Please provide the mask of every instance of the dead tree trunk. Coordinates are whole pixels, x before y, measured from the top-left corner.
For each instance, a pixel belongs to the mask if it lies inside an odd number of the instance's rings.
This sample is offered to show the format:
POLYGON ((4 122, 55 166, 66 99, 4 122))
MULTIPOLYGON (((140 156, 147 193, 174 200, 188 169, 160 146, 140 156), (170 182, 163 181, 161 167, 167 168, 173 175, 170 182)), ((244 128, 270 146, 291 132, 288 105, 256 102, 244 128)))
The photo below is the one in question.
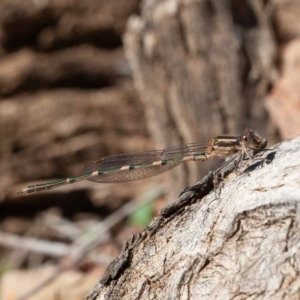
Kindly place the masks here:
MULTIPOLYGON (((261 1, 219 0, 190 1, 182 0, 173 1, 161 0, 150 1, 144 0, 140 17, 131 17, 124 40, 126 54, 133 71, 134 81, 144 105, 149 129, 158 148, 199 141, 205 141, 219 134, 242 134, 246 127, 253 127, 264 135, 268 118, 261 102, 271 84, 274 73, 276 49, 268 16, 261 1)), ((197 164, 188 164, 174 169, 172 181, 176 180, 178 194, 185 186, 195 183, 203 174, 197 164)))
POLYGON ((300 212, 299 208, 300 200, 300 136, 292 141, 283 143, 268 154, 266 160, 257 162, 234 178, 226 182, 217 198, 214 191, 202 198, 207 189, 211 189, 210 175, 206 177, 196 189, 187 191, 178 199, 173 209, 163 209, 160 216, 140 235, 125 242, 123 250, 119 257, 110 264, 104 276, 87 297, 87 300, 114 299, 191 299, 299 299, 300 289, 299 279, 300 265, 300 212))
MULTIPOLYGON (((186 190, 177 200, 161 211, 161 215, 148 226, 143 233, 126 241, 122 253, 109 266, 104 276, 86 298, 90 300, 109 299, 259 299, 298 299, 300 292, 299 274, 300 270, 300 222, 300 180, 300 137, 291 142, 283 143, 267 155, 267 159, 255 163, 237 176, 226 181, 220 190, 213 190, 213 177, 210 172, 195 188, 186 190)), ((236 133, 251 125, 258 129, 266 128, 266 114, 262 106, 262 100, 275 73, 274 61, 276 57, 276 49, 268 19, 261 1, 220 0, 160 1, 143 1, 141 17, 131 18, 125 38, 126 52, 133 70, 135 83, 144 102, 149 126, 156 141, 162 147, 208 138, 221 132, 236 133)), ((182 168, 178 181, 172 181, 176 192, 200 177, 197 164, 182 168)))

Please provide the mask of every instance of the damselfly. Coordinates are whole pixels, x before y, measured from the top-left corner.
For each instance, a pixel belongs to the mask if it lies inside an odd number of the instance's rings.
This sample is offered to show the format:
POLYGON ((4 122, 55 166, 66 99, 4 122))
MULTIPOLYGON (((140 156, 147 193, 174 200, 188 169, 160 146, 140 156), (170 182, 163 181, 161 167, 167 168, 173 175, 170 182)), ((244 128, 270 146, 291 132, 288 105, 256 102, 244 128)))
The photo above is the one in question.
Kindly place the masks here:
POLYGON ((225 157, 235 155, 233 159, 238 158, 238 160, 246 156, 251 159, 249 150, 256 152, 263 150, 267 144, 267 140, 263 138, 256 132, 252 130, 248 130, 244 136, 225 136, 221 135, 211 139, 207 144, 194 143, 177 146, 161 150, 156 150, 137 153, 114 155, 100 158, 86 164, 82 172, 82 175, 42 184, 38 184, 26 187, 17 193, 21 195, 26 195, 44 190, 53 189, 65 185, 83 180, 88 180, 103 183, 109 183, 131 181, 141 179, 159 174, 175 167, 181 163, 187 161, 204 161, 218 157, 225 157))

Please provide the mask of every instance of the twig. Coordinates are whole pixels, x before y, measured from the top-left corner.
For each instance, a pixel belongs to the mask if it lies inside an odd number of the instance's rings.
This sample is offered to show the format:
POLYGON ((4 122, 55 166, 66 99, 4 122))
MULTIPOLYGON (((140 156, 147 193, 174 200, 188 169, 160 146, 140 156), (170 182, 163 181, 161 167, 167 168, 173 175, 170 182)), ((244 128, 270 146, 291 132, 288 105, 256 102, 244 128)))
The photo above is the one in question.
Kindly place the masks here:
POLYGON ((96 247, 101 243, 102 237, 105 233, 122 220, 136 210, 137 207, 149 202, 151 202, 165 194, 165 190, 166 190, 164 186, 159 186, 146 192, 137 198, 132 201, 128 202, 97 225, 89 229, 89 239, 85 236, 81 236, 78 240, 74 242, 72 248, 70 252, 70 257, 72 261, 76 264, 85 255, 87 251, 96 247))
POLYGON ((58 257, 64 256, 68 254, 69 247, 66 244, 57 242, 51 242, 44 240, 39 240, 34 238, 28 237, 22 237, 12 234, 8 234, 0 231, 0 244, 8 247, 34 251, 34 252, 38 253, 47 254, 51 256, 58 257))
POLYGON ((36 293, 41 289, 50 283, 65 271, 75 266, 86 254, 90 250, 97 246, 103 240, 103 236, 115 225, 123 219, 134 211, 139 206, 151 202, 165 194, 166 190, 164 186, 159 186, 146 192, 137 198, 122 206, 120 209, 113 213, 102 222, 90 229, 89 235, 90 239, 88 241, 86 236, 81 237, 76 241, 74 243, 71 250, 68 251, 71 258, 66 265, 55 270, 53 274, 52 274, 42 282, 22 296, 16 300, 25 300, 36 293))
POLYGON ((41 222, 46 226, 57 233, 60 237, 64 237, 69 239, 74 240, 79 237, 82 233, 84 231, 77 226, 76 226, 71 222, 53 213, 48 211, 47 213, 43 213, 41 222))

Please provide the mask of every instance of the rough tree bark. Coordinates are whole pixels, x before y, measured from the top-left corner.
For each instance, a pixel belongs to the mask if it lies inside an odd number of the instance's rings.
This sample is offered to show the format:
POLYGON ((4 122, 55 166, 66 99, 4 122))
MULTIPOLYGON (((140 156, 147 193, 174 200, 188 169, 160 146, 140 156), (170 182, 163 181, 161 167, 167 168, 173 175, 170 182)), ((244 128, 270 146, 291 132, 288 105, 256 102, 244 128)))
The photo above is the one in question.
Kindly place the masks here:
MULTIPOLYGON (((300 137, 290 142, 286 142, 267 154, 267 159, 256 162, 235 177, 226 179, 220 190, 213 190, 213 177, 211 172, 195 187, 187 190, 174 202, 161 210, 160 215, 141 234, 126 241, 122 253, 108 267, 103 277, 87 297, 88 300, 105 299, 299 299, 300 291, 299 273, 300 269, 300 226, 299 222, 300 184, 299 178, 300 164, 300 137)), ((213 0, 195 1, 191 0, 165 1, 143 1, 141 17, 131 18, 125 38, 126 53, 132 67, 136 86, 144 102, 149 125, 156 142, 163 147, 207 138, 222 132, 236 133, 255 122, 256 128, 266 128, 267 118, 261 103, 276 73, 275 68, 276 48, 266 7, 271 1, 225 1, 213 0)), ((175 192, 200 177, 197 163, 190 166, 182 166, 181 174, 172 185, 175 192)))
POLYGON ((110 264, 104 276, 87 297, 88 300, 103 299, 243 299, 299 299, 300 291, 299 273, 300 269, 300 205, 300 136, 292 141, 283 143, 267 154, 267 160, 257 161, 233 179, 227 179, 219 195, 213 191, 203 198, 206 189, 211 189, 209 176, 198 186, 198 190, 189 190, 180 196, 182 207, 178 210, 168 214, 171 210, 162 210, 163 216, 158 218, 140 235, 125 242, 123 251, 117 259, 110 264))

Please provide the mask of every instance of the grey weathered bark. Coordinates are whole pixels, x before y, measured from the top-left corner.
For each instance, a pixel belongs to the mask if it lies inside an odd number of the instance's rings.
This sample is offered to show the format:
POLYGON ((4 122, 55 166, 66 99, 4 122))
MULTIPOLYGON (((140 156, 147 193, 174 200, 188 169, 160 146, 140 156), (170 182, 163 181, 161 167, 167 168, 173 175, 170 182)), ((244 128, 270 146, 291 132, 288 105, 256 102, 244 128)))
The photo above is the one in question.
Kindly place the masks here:
MULTIPOLYGON (((119 257, 111 263, 103 277, 86 299, 247 299, 251 298, 266 299, 298 299, 300 292, 300 256, 299 211, 300 195, 300 137, 290 142, 283 143, 268 157, 270 161, 259 162, 253 167, 233 178, 227 179, 219 194, 213 190, 206 197, 202 190, 211 189, 211 176, 207 177, 197 192, 187 191, 191 197, 188 202, 182 195, 176 202, 181 208, 158 218, 140 235, 125 242, 123 250, 119 257)), ((156 142, 162 147, 189 142, 211 137, 222 132, 236 133, 255 123, 257 129, 265 128, 267 118, 262 106, 262 100, 272 82, 275 71, 276 48, 268 15, 259 1, 180 0, 176 1, 144 0, 141 16, 131 18, 125 38, 126 53, 132 67, 136 86, 143 100, 148 120, 149 127, 156 142)), ((175 191, 200 178, 197 163, 190 166, 182 166, 181 175, 172 182, 175 191)))
POLYGON ((218 198, 214 192, 192 204, 186 205, 184 210, 159 222, 155 221, 136 241, 132 239, 126 242, 124 249, 119 258, 109 266, 106 274, 87 299, 231 299, 299 299, 300 289, 299 273, 300 269, 300 175, 300 137, 288 142, 284 142, 268 155, 269 161, 257 162, 249 168, 247 173, 244 172, 233 178, 227 179, 218 198))
MULTIPOLYGON (((175 1, 145 0, 142 4, 141 17, 130 17, 124 40, 126 54, 133 71, 134 81, 144 105, 149 129, 158 148, 208 139, 222 133, 241 134, 247 126, 266 133, 268 118, 261 102, 274 78, 276 47, 272 32, 272 27, 269 23, 270 19, 261 1, 179 0, 175 1)), ((195 164, 187 164, 174 169, 172 181, 177 183, 177 193, 185 187, 197 181, 203 174, 203 167, 195 164)))

